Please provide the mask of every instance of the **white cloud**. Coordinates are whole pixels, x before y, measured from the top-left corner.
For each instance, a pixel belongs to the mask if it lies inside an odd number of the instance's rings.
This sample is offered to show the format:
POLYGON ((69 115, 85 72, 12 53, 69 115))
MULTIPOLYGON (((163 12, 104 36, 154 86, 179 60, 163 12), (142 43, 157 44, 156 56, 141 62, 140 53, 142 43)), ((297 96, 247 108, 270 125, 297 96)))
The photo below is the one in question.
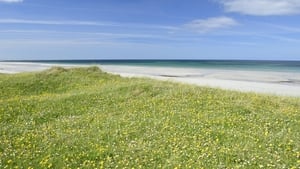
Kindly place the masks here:
POLYGON ((184 27, 190 30, 200 33, 204 33, 216 30, 230 27, 234 26, 238 24, 234 19, 228 17, 222 16, 224 17, 215 17, 206 19, 202 19, 194 20, 191 22, 184 25, 184 27))
POLYGON ((23 2, 23 0, 0 0, 0 2, 7 3, 14 3, 23 2))
POLYGON ((275 15, 287 15, 300 14, 300 0, 220 0, 220 1, 224 6, 226 11, 229 12, 235 12, 248 15, 266 16, 275 15))

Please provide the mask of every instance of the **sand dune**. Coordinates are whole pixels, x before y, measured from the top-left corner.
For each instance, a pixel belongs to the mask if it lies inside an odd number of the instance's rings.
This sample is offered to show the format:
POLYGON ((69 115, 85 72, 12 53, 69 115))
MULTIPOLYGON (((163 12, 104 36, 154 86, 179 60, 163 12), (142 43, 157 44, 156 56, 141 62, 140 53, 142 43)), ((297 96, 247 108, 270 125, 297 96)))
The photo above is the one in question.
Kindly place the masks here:
MULTIPOLYGON (((100 66, 101 69, 107 72, 120 75, 126 77, 145 77, 163 80, 173 81, 197 85, 202 86, 206 86, 231 90, 246 92, 252 92, 279 95, 300 97, 300 73, 278 72, 249 71, 222 70, 216 69, 207 69, 185 68, 152 67, 132 66, 101 65, 100 66)), ((0 62, 0 73, 14 73, 38 71, 44 70, 54 66, 62 66, 67 68, 81 66, 91 66, 89 65, 73 65, 51 64, 32 63, 8 62, 0 62)))

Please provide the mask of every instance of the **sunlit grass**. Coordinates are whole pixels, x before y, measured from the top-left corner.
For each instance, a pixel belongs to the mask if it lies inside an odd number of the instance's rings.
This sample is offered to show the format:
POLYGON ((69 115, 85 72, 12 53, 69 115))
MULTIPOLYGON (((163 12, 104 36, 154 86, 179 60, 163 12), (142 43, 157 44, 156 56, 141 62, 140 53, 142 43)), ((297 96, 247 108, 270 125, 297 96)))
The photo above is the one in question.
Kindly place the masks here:
POLYGON ((300 99, 249 94, 163 82, 146 79, 128 78, 123 78, 105 73, 95 67, 71 69, 55 68, 42 72, 11 75, 0 75, 0 168, 149 168, 300 168, 300 99))

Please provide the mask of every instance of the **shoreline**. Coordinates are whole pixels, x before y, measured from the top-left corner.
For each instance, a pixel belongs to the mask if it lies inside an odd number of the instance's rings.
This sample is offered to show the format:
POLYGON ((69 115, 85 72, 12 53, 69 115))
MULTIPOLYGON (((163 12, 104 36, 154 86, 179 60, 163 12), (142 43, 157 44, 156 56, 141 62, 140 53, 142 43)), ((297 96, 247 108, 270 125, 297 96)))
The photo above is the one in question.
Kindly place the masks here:
POLYGON ((252 92, 272 95, 287 96, 300 97, 300 73, 275 72, 253 71, 220 70, 218 69, 188 68, 155 67, 139 66, 102 65, 98 65, 88 64, 84 65, 72 64, 47 64, 41 63, 19 62, 0 62, 0 73, 13 74, 13 73, 30 72, 40 71, 48 69, 54 66, 59 66, 67 68, 77 67, 98 66, 104 71, 110 73, 119 75, 123 77, 143 77, 166 81, 170 81, 201 86, 244 92, 252 92))
POLYGON ((155 68, 151 67, 129 66, 106 66, 100 66, 102 70, 109 73, 121 75, 123 77, 145 77, 160 80, 170 81, 201 86, 207 87, 218 88, 228 90, 244 92, 250 92, 282 96, 287 96, 300 97, 300 73, 267 72, 257 71, 237 71, 229 70, 207 69, 196 69, 192 68, 188 69, 182 68, 167 68, 159 67, 155 68), (293 81, 290 81, 290 77, 294 79, 293 81))

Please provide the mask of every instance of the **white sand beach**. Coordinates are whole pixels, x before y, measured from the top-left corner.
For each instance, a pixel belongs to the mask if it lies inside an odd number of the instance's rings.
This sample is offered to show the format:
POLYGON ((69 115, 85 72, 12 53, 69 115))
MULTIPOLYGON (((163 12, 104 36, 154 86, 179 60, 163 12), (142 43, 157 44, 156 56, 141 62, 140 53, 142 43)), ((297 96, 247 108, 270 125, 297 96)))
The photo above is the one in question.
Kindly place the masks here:
POLYGON ((26 62, 0 62, 0 73, 13 74, 15 73, 28 72, 42 71, 50 68, 54 66, 60 66, 68 68, 79 66, 80 65, 72 65, 54 64, 34 63, 26 62))
MULTIPOLYGON (((224 89, 245 92, 251 92, 285 96, 289 96, 300 97, 300 73, 280 72, 249 71, 224 70, 214 69, 181 68, 157 67, 134 66, 99 65, 101 69, 109 73, 118 74, 124 77, 144 77, 162 80, 172 81, 190 84, 224 89)), ((61 66, 69 68, 77 66, 91 66, 89 65, 72 65, 52 64, 9 62, 0 62, 0 73, 14 73, 38 71, 44 70, 54 66, 61 66)))

